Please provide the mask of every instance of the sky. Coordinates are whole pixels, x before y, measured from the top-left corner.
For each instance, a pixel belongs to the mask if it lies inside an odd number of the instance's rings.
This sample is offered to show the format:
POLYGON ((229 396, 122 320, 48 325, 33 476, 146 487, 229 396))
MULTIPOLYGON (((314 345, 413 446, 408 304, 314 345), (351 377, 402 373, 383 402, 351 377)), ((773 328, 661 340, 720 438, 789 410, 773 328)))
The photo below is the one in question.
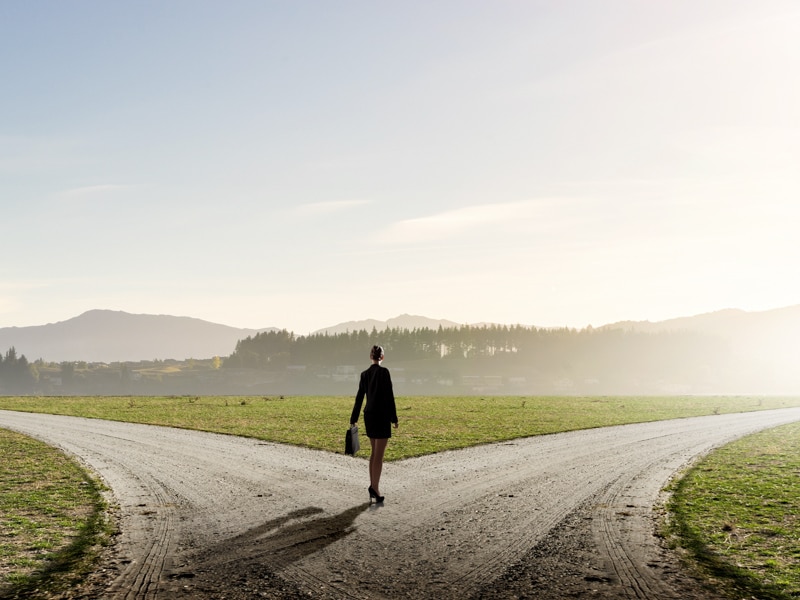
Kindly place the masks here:
POLYGON ((65 320, 92 309, 187 316, 238 327, 281 327, 301 335, 346 321, 412 314, 465 323, 485 322, 582 328, 624 320, 661 320, 730 308, 757 311, 800 304, 800 8, 796 0, 526 0, 360 1, 40 0, 0 2, 0 243, 0 327, 40 325, 65 320))

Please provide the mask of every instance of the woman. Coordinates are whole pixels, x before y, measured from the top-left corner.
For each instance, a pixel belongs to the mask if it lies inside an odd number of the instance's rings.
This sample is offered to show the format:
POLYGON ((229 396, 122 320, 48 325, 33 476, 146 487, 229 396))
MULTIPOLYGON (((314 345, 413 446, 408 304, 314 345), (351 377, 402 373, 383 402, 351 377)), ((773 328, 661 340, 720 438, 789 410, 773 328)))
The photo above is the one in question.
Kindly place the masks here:
POLYGON ((376 344, 370 351, 371 366, 361 373, 359 386, 350 420, 351 426, 357 424, 363 400, 366 394, 367 401, 364 410, 364 421, 367 436, 370 440, 371 452, 369 465, 370 485, 368 489, 370 496, 370 503, 374 498, 379 504, 385 500, 381 495, 379 486, 384 455, 388 440, 391 436, 391 423, 397 429, 398 423, 395 401, 389 370, 379 364, 384 360, 384 350, 376 344))

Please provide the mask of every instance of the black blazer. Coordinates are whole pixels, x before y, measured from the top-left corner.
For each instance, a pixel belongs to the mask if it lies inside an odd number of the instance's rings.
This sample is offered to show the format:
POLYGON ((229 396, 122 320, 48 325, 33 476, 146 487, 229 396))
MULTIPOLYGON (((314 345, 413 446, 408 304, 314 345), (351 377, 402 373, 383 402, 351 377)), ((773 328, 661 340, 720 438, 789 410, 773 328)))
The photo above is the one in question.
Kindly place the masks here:
POLYGON ((377 364, 373 364, 366 370, 361 373, 359 386, 350 422, 357 423, 365 394, 367 399, 364 412, 369 414, 371 420, 381 420, 393 423, 398 423, 395 401, 390 373, 388 369, 377 364))

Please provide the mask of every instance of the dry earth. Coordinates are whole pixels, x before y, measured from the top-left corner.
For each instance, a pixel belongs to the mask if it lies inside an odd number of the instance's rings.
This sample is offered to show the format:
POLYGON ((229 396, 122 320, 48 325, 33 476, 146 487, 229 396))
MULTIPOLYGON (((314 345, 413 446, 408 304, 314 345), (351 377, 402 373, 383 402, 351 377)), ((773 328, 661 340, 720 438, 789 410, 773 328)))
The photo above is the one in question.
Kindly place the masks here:
POLYGON ((566 598, 707 599, 719 597, 682 572, 654 534, 654 505, 670 476, 710 449, 752 432, 800 419, 800 408, 775 411, 684 419, 543 436, 449 452, 387 464, 381 486, 385 505, 368 505, 366 460, 230 436, 88 419, 0 411, 0 425, 41 439, 78 457, 113 488, 121 532, 98 571, 84 585, 65 594, 63 598, 143 599, 206 598, 234 600, 256 598, 517 598, 562 599, 566 598))

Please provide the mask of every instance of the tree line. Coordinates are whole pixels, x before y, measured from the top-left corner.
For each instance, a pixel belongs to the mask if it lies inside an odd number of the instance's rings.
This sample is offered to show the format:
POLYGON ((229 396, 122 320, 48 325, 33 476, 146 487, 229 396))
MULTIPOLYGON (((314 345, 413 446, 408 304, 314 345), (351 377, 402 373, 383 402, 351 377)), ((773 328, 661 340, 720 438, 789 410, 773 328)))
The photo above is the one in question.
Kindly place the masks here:
POLYGON ((662 381, 695 386, 733 375, 731 352, 726 342, 718 337, 694 332, 644 333, 613 329, 551 329, 520 326, 489 325, 448 328, 392 329, 298 336, 286 330, 262 332, 239 341, 230 357, 225 360, 223 368, 244 368, 279 371, 293 365, 316 371, 338 365, 367 365, 369 347, 375 344, 383 345, 390 365, 404 369, 410 379, 432 378, 455 379, 473 375, 512 377, 517 381, 526 380, 530 389, 550 389, 543 383, 558 380, 584 383, 599 382, 599 390, 623 389, 634 391, 637 382, 648 382, 649 387, 662 381))
POLYGON ((0 354, 0 388, 10 393, 24 393, 28 391, 37 379, 35 366, 30 364, 24 354, 18 356, 16 350, 13 346, 7 350, 4 356, 0 354))
POLYGON ((363 330, 334 334, 322 333, 298 336, 286 330, 262 332, 239 341, 230 357, 225 360, 223 367, 252 368, 270 368, 285 364, 328 365, 363 362, 373 344, 381 345, 394 362, 422 360, 446 361, 453 360, 485 360, 525 362, 532 360, 538 363, 552 362, 554 358, 576 360, 606 356, 624 357, 633 361, 642 351, 660 360, 672 356, 701 358, 707 351, 724 352, 725 344, 719 338, 694 332, 671 333, 643 333, 612 329, 553 329, 504 325, 466 326, 455 328, 438 328, 363 330))
POLYGON ((262 332, 239 341, 230 356, 197 360, 112 363, 45 363, 41 358, 32 363, 11 348, 0 359, 0 394, 332 394, 354 394, 358 373, 368 366, 371 345, 383 345, 397 393, 410 395, 467 394, 556 394, 797 393, 800 389, 800 378, 769 365, 744 358, 722 337, 689 331, 649 333, 612 329, 552 329, 517 326, 489 325, 409 329, 361 330, 343 333, 298 335, 286 330, 262 332))

